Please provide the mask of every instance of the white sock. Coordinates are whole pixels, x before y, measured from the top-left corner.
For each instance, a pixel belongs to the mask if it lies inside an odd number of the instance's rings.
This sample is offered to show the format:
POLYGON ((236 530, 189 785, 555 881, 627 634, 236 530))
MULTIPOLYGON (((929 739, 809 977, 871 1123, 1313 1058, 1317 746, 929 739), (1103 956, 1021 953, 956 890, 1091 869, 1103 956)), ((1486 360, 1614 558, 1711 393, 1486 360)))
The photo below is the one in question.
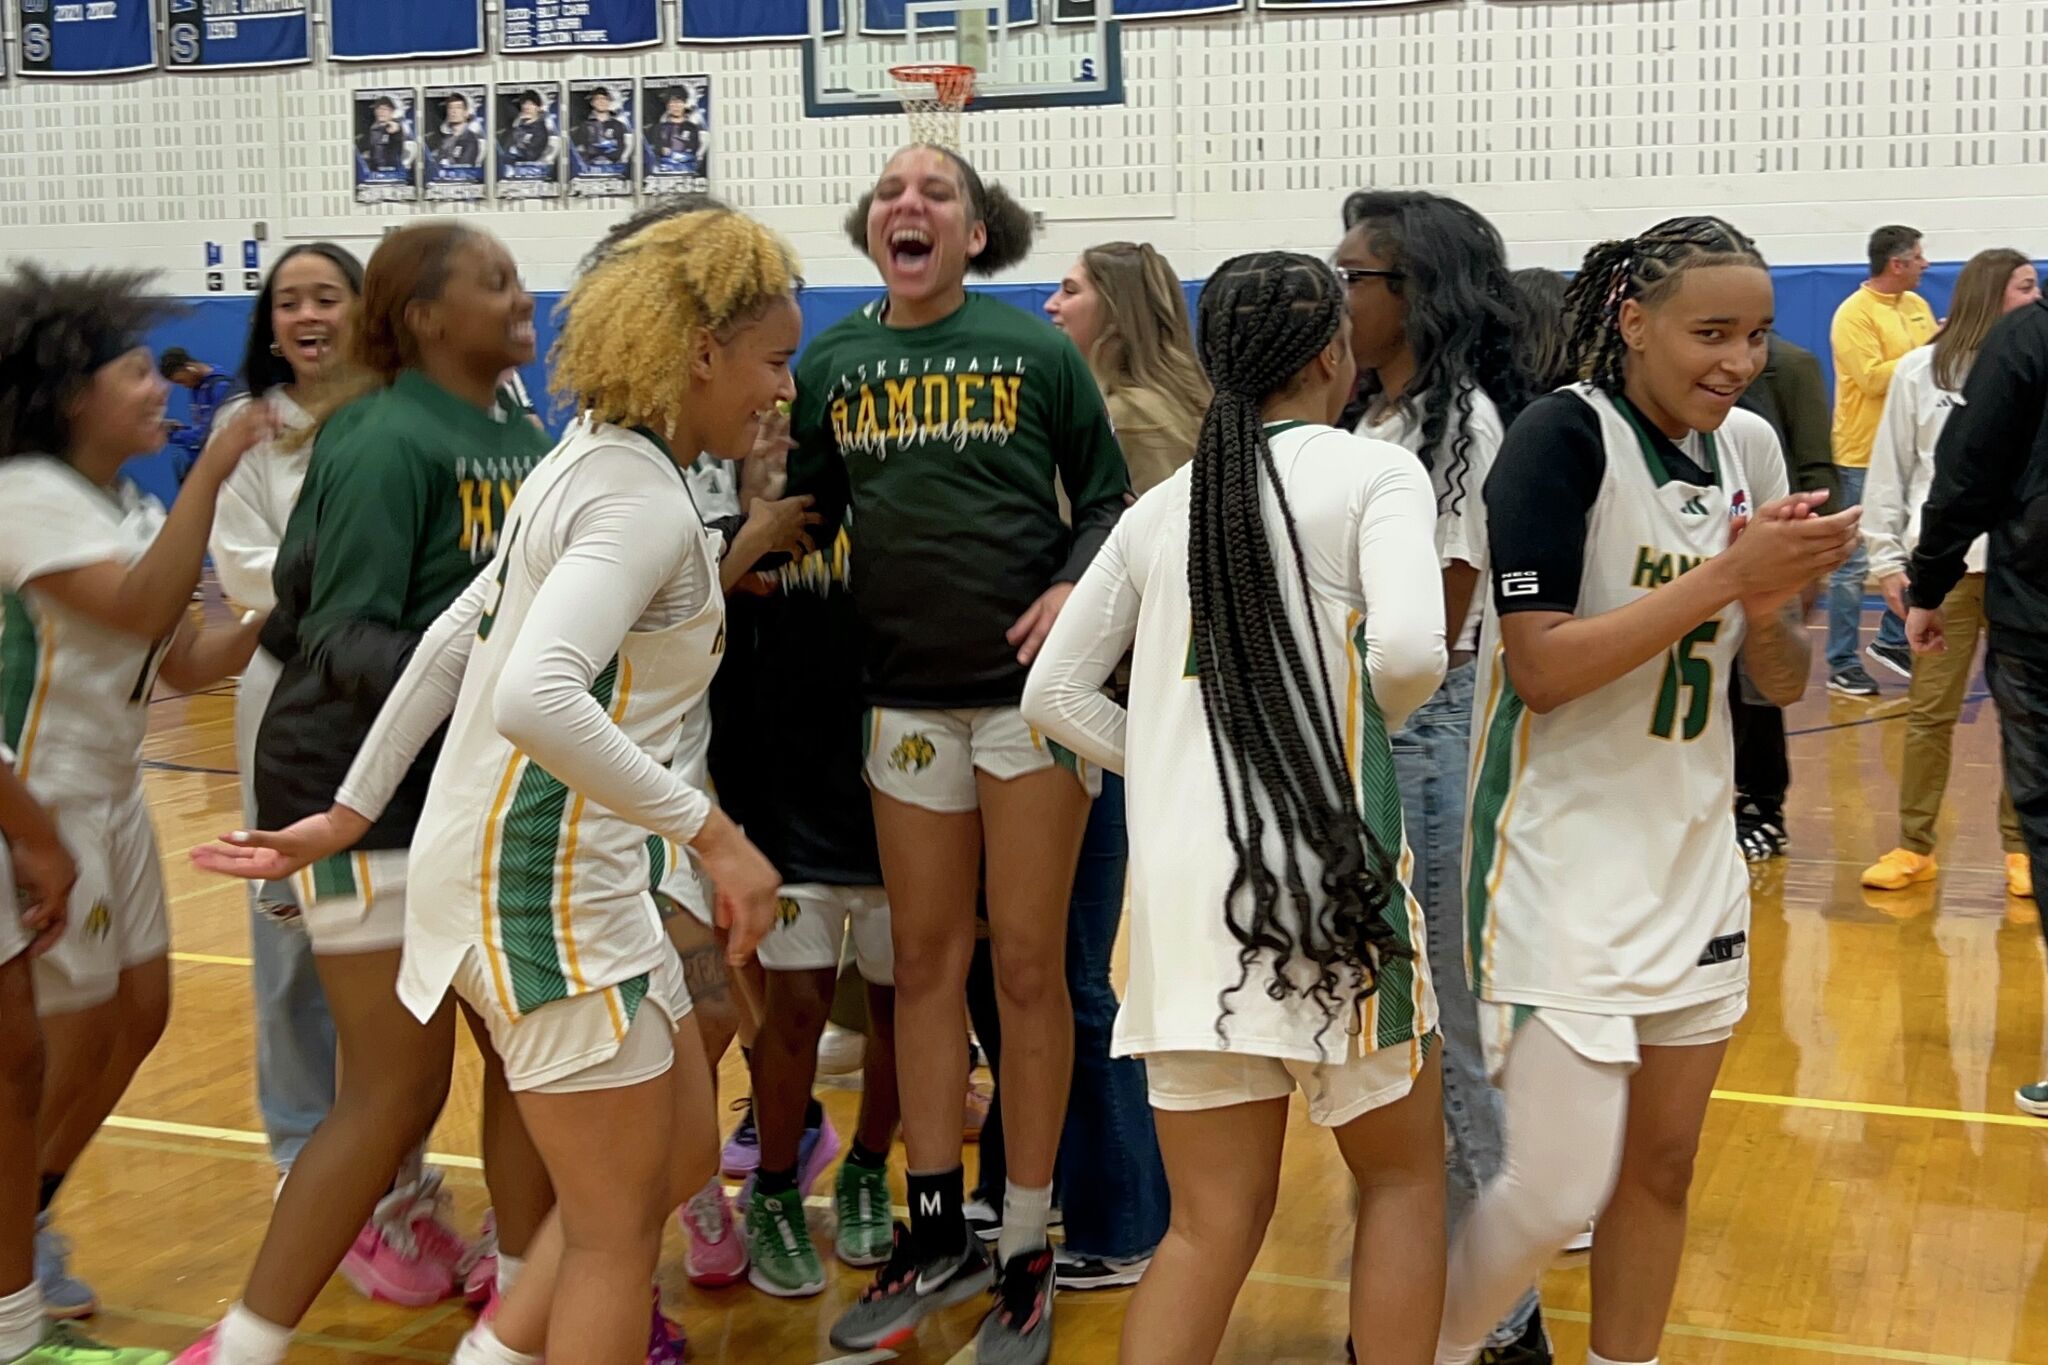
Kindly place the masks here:
POLYGON ((526 1263, 524 1258, 513 1256, 500 1250, 497 1256, 497 1265, 495 1282, 497 1295, 502 1299, 509 1294, 518 1278, 523 1271, 526 1263))
POLYGON ((479 1323, 462 1338, 451 1360, 451 1365, 540 1365, 541 1356, 523 1354, 512 1350, 499 1340, 489 1324, 479 1323))
POLYGON ((998 1261, 1006 1262, 1015 1256, 1044 1249, 1049 1243, 1047 1234, 1052 1197, 1052 1186, 1024 1187, 1013 1180, 1007 1182, 1002 1225, 998 1241, 998 1261))
POLYGON ((33 1349, 39 1344, 46 1330, 40 1287, 32 1278, 30 1283, 18 1292, 0 1298, 0 1361, 11 1361, 33 1349))
POLYGON ((1593 1351, 1589 1348, 1587 1360, 1587 1365, 1659 1365, 1659 1358, 1654 1357, 1644 1362, 1625 1362, 1612 1360, 1593 1351))
POLYGON ((282 1365, 293 1334, 291 1328, 276 1325, 256 1315, 238 1301, 229 1311, 218 1328, 213 1359, 217 1365, 282 1365))

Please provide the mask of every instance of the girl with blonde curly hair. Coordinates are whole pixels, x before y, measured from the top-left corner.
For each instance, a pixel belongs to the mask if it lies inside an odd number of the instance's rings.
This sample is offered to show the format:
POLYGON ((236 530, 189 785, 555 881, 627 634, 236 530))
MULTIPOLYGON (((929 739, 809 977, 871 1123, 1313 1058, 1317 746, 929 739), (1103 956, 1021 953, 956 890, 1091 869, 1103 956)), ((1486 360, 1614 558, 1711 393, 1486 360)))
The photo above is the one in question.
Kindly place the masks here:
POLYGON ((466 1338, 456 1360, 506 1362, 537 1357, 637 1365, 649 1352, 646 1306, 665 1214, 704 1185, 717 1159, 711 1082, 679 962, 651 901, 653 835, 690 848, 711 885, 731 962, 744 962, 773 921, 777 872, 707 796, 670 767, 685 718, 703 702, 725 646, 719 536, 703 524, 680 471, 699 452, 744 459, 771 409, 794 396, 789 364, 801 337, 796 259, 783 241, 743 214, 708 207, 649 227, 600 256, 565 299, 566 326, 552 356, 556 388, 583 412, 510 506, 494 560, 422 640, 327 811, 276 834, 253 834, 207 853, 214 864, 270 879, 348 847, 369 828, 414 757, 447 722, 409 873, 417 892, 398 993, 420 1020, 444 1014, 450 989, 488 1025, 489 1041, 556 1189, 557 1208, 498 1314, 466 1338))

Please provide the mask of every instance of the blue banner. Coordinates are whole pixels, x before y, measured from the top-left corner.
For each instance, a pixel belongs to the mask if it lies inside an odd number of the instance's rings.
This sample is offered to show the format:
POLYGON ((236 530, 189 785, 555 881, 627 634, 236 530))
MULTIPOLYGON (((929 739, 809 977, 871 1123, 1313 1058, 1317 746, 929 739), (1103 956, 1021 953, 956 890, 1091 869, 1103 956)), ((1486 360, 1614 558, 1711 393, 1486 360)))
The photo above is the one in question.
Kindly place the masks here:
POLYGON ((21 74, 28 76, 94 76, 123 74, 152 69, 158 65, 151 0, 18 0, 18 30, 21 44, 21 74))
POLYGON ((306 0, 168 0, 165 63, 170 69, 209 70, 303 64, 310 61, 310 31, 306 0))
POLYGON ((1339 10, 1384 8, 1400 5, 1413 5, 1417 0, 1258 0, 1260 10, 1284 10, 1333 12, 1339 10))
MULTIPOLYGON (((1140 20, 1160 18, 1180 18, 1212 14, 1242 12, 1248 0, 1111 0, 1111 18, 1119 20, 1140 20)), ((1091 21, 1096 17, 1099 0, 1055 0, 1055 21, 1060 22, 1076 22, 1091 21)))
MULTIPOLYGON (((809 0, 681 0, 681 24, 679 41, 686 43, 737 43, 800 39, 810 36, 809 0)), ((837 35, 844 32, 843 0, 826 0, 823 6, 826 35, 837 35)))
MULTIPOLYGON (((910 0, 865 0, 861 12, 861 31, 865 34, 880 35, 902 33, 907 29, 907 6, 910 0)), ((1037 0, 1008 0, 1008 20, 1013 25, 1029 25, 1037 22, 1037 0)), ((921 19, 918 27, 920 33, 951 32, 956 25, 940 16, 921 19)))
POLYGON ((485 51, 482 0, 331 0, 329 23, 330 56, 336 61, 385 61, 477 55, 485 51))
POLYGON ((568 49, 605 50, 650 46, 662 41, 659 0, 501 0, 499 49, 504 53, 546 52, 568 49))

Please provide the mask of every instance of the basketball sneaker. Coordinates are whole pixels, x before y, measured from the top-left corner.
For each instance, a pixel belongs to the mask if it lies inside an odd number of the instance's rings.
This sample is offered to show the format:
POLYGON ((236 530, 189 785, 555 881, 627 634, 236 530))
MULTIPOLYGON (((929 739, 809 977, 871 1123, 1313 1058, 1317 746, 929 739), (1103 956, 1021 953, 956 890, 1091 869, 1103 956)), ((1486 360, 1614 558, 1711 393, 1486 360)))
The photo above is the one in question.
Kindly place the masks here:
POLYGON ((1510 1342, 1489 1345, 1482 1350, 1475 1365, 1552 1365, 1553 1349, 1539 1310, 1532 1314, 1528 1323, 1518 1337, 1510 1342))
POLYGON ((804 1206, 804 1194, 795 1189, 769 1195, 756 1188, 748 1201, 746 1215, 746 1242, 751 1265, 748 1281, 763 1293, 782 1298, 806 1298, 824 1291, 825 1273, 809 1232, 804 1206))
POLYGON ((830 1343, 840 1350, 863 1351, 894 1347, 910 1340, 925 1317, 978 1296, 989 1287, 994 1276, 987 1255, 973 1237, 963 1237, 960 1250, 938 1260, 920 1264, 907 1227, 897 1224, 890 1258, 858 1301, 841 1315, 830 1332, 830 1343))
POLYGON ((470 1247, 444 1220, 446 1201, 438 1172, 428 1172, 417 1181, 385 1196, 339 1266, 344 1277, 366 1297, 410 1307, 425 1307, 454 1295, 464 1278, 458 1271, 470 1247))
POLYGON ((688 1281, 701 1288, 721 1288, 736 1284, 747 1275, 749 1257, 745 1239, 738 1227, 720 1180, 714 1176, 676 1215, 688 1238, 685 1266, 688 1281))
POLYGON ((498 1262, 498 1249, 494 1210, 486 1210, 478 1237, 472 1245, 467 1264, 457 1267, 463 1277, 463 1297, 470 1307, 480 1310, 489 1302, 496 1290, 498 1262))
POLYGON ((687 1357, 687 1342, 683 1327, 664 1316, 661 1305, 660 1292, 657 1287, 653 1293, 653 1308, 649 1342, 645 1365, 682 1365, 687 1357))
POLYGON ((53 1228, 51 1214, 46 1211, 37 1216, 33 1248, 35 1278, 40 1288, 46 1317, 61 1320, 89 1317, 97 1311, 98 1301, 95 1293, 87 1284, 69 1274, 67 1262, 72 1248, 69 1240, 53 1228))
POLYGON ((2035 1117, 2048 1118, 2048 1080, 2021 1087, 2015 1093, 2016 1106, 2022 1111, 2035 1117))
POLYGON ((2030 856, 2025 853, 2010 853, 2005 856, 2006 885, 2008 894, 2016 898, 2031 899, 2035 896, 2030 856))
POLYGON ((1880 890, 1901 890, 1910 885, 1932 881, 1938 875, 1938 865, 1933 857, 1900 847, 1889 851, 1861 874, 1861 884, 1868 888, 1880 890))
POLYGON ((1876 683, 1860 665, 1853 663, 1830 674, 1827 684, 1829 690, 1841 695, 1864 698, 1877 696, 1881 693, 1876 683))
POLYGON ((836 1253, 845 1264, 860 1268, 876 1267, 886 1262, 891 1251, 891 1196, 886 1169, 862 1167, 849 1161, 841 1165, 836 1179, 834 1201, 837 1220, 836 1253))
POLYGON ((1894 644, 1874 640, 1865 650, 1866 656, 1874 662, 1909 681, 1913 672, 1913 657, 1910 647, 1903 642, 1894 644))
POLYGON ((1152 1260, 1151 1254, 1128 1258, 1089 1257, 1072 1253, 1062 1247, 1056 1250, 1055 1259, 1057 1287, 1063 1291, 1081 1291, 1137 1285, 1152 1260))
POLYGON ((742 1180, 759 1168, 759 1143, 751 1097, 744 1097, 735 1101, 732 1108, 743 1113, 741 1121, 723 1147, 721 1158, 722 1173, 727 1179, 742 1180))
POLYGON ((1053 1336, 1053 1301, 1056 1291, 1056 1257, 1050 1246, 1011 1257, 1002 1267, 995 1289, 996 1305, 983 1322, 975 1341, 976 1365, 1046 1365, 1051 1355, 1053 1336))
MULTIPOLYGON (((43 1340, 25 1354, 14 1358, 8 1365, 169 1365, 171 1355, 163 1351, 110 1346, 92 1339, 74 1324, 58 1323, 53 1325, 43 1340)), ((210 1361, 210 1354, 203 1359, 210 1361)))

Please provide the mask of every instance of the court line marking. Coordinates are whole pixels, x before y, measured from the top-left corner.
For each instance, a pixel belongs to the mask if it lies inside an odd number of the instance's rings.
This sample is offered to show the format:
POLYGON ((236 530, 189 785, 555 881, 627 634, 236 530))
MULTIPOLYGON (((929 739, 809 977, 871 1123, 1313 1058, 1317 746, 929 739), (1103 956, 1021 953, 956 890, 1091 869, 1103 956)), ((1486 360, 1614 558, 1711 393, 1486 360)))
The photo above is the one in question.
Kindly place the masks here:
POLYGON ((1851 1101, 1772 1095, 1749 1092, 1714 1090, 1711 1098, 1733 1102, 1893 1117, 1921 1118, 1940 1121, 2040 1129, 2048 1129, 2048 1124, 2039 1118, 2015 1114, 1999 1114, 1851 1101))
POLYGON ((252 966, 252 959, 225 955, 172 951, 169 956, 173 962, 201 965, 248 967, 252 966))
MULTIPOLYGON (((319 1347, 350 1354, 381 1354, 405 1359, 441 1363, 447 1361, 448 1353, 403 1346, 383 1347, 381 1343, 314 1333, 297 1332, 293 1337, 293 1344, 319 1347)), ((217 1320, 186 1314, 103 1302, 100 1309, 102 1313, 149 1325, 182 1329, 197 1334, 215 1325, 217 1320)))
MULTIPOLYGON (((1672 1323, 1665 1329, 1672 1335, 1831 1356, 1937 1365, 2020 1365, 2014 1361, 1767 1335, 1732 1329, 1672 1323)), ((376 1343, 302 1334, 295 1340, 357 1354, 379 1353, 408 1359, 443 1360, 445 1355, 407 1348, 401 1344, 456 1314, 459 1304, 425 1315, 376 1343)), ((117 1117, 108 1119, 108 1127, 213 1139, 243 1146, 263 1146, 264 1135, 239 1130, 117 1117)), ((172 1151, 190 1155, 268 1162, 267 1153, 222 1152, 217 1149, 122 1136, 108 1136, 108 1145, 172 1151)), ((1347 1281, 1254 1270, 1247 1276, 1249 1282, 1330 1292, 1349 1292, 1347 1281)), ((106 1311, 140 1321, 203 1330, 212 1323, 184 1315, 108 1305, 106 1311)), ((900 1358, 895 1353, 883 1350, 827 1360, 819 1365, 877 1365, 900 1358)), ((464 1170, 480 1169, 479 1159, 457 1155, 428 1153, 427 1161, 464 1170)), ((1547 1317, 1586 1324, 1591 1315, 1581 1310, 1545 1308, 1547 1317)), ((946 1365, 969 1365, 975 1358, 971 1343, 946 1365)), ((823 1195, 807 1198, 806 1207, 829 1208, 832 1201, 823 1195)), ((1844 1107, 1822 1103, 1817 1107, 1844 1107)))
MULTIPOLYGON (((1921 1365, 2020 1365, 2016 1362, 1991 1357, 1967 1356, 1755 1333, 1736 1329, 1669 1322, 1664 1330, 1670 1335, 1829 1356, 1917 1363, 1921 1365)), ((1348 1293, 1351 1285, 1346 1281, 1297 1276, 1254 1270, 1248 1276, 1248 1281, 1285 1286, 1348 1293)), ((1589 1325, 1592 1315, 1584 1310, 1546 1307, 1542 1310, 1546 1318, 1589 1325)), ((954 1359, 960 1361, 973 1359, 970 1353, 954 1359)))

